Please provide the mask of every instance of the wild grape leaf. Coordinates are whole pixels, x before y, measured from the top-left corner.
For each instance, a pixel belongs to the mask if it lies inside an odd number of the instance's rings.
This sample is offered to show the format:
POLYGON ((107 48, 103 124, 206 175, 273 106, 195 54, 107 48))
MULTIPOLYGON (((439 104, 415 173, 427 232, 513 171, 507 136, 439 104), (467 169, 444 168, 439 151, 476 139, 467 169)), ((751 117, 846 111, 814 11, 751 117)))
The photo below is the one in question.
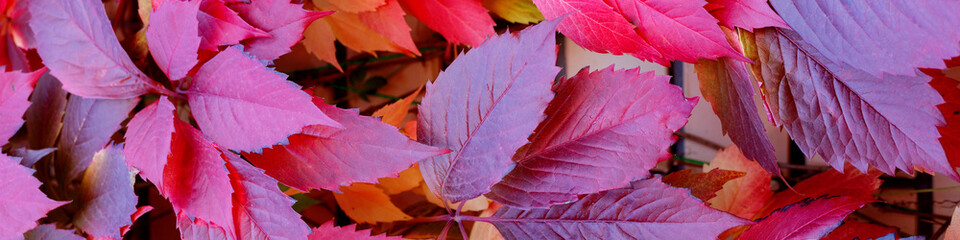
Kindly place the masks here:
POLYGON ((410 28, 407 24, 404 17, 405 13, 399 4, 397 0, 386 0, 384 5, 380 6, 374 11, 362 12, 358 13, 359 20, 366 25, 372 30, 387 38, 412 54, 419 56, 420 54, 410 34, 410 28))
POLYGON ((729 228, 750 223, 750 222, 703 205, 701 201, 690 196, 687 190, 671 187, 661 182, 659 176, 638 181, 625 188, 611 190, 588 195, 572 203, 552 206, 548 209, 525 210, 504 206, 486 221, 493 223, 506 239, 690 239, 710 239, 729 228))
POLYGON ((412 217, 405 213, 394 204, 384 190, 375 185, 363 183, 357 183, 350 186, 340 187, 341 193, 335 193, 333 194, 339 207, 343 210, 345 214, 358 223, 368 223, 375 224, 379 222, 389 222, 410 220, 412 217))
MULTIPOLYGON (((882 73, 912 77, 918 75, 916 68, 932 68, 941 69, 945 67, 943 60, 960 55, 960 29, 942 27, 960 23, 960 15, 952 14, 960 10, 960 2, 945 0, 926 1, 918 2, 909 0, 877 1, 862 0, 846 1, 818 0, 806 1, 771 0, 770 4, 792 29, 790 39, 804 45, 803 50, 815 51, 818 55, 807 54, 819 59, 827 59, 834 64, 863 71, 874 79, 879 78, 884 79, 889 78, 882 73)), ((824 66, 845 82, 850 79, 837 68, 824 66)), ((917 122, 930 122, 918 119, 912 119, 917 122)))
POLYGON ((192 218, 181 211, 177 216, 177 227, 180 231, 180 235, 183 239, 204 240, 214 240, 231 239, 232 234, 227 234, 223 228, 206 221, 200 218, 192 218))
POLYGON ((16 72, 4 72, 0 73, 0 146, 5 145, 12 136, 19 130, 24 123, 23 116, 27 110, 31 103, 28 99, 32 92, 36 83, 46 69, 41 69, 30 73, 16 72))
POLYGON ((329 2, 346 11, 357 13, 360 12, 375 11, 379 7, 383 6, 387 4, 387 0, 326 0, 329 2))
POLYGON ((401 240, 401 237, 387 236, 384 234, 371 236, 371 229, 356 230, 356 224, 339 227, 333 225, 333 221, 329 221, 316 228, 313 228, 313 232, 308 237, 309 240, 339 239, 346 240, 401 240))
POLYGON ((873 194, 880 186, 882 182, 879 178, 882 173, 875 170, 864 173, 856 171, 849 167, 842 173, 832 169, 809 178, 792 187, 796 191, 786 191, 778 192, 769 199, 763 209, 756 214, 752 219, 757 219, 768 215, 775 210, 785 207, 790 204, 795 203, 811 196, 821 196, 825 195, 836 196, 844 196, 856 200, 863 199, 870 200, 874 199, 873 194))
POLYGON ((482 0, 484 7, 501 18, 510 22, 525 24, 530 24, 539 22, 545 20, 545 19, 532 0, 482 0))
POLYGON ((262 154, 249 153, 244 154, 249 161, 286 185, 305 192, 311 188, 337 191, 339 186, 357 182, 375 183, 377 178, 394 175, 420 160, 449 152, 448 150, 419 144, 398 133, 395 128, 370 117, 361 116, 354 110, 347 110, 324 104, 321 99, 315 98, 313 103, 334 120, 344 125, 342 129, 318 125, 307 126, 302 133, 292 135, 288 138, 289 144, 279 145, 264 149, 262 154))
MULTIPOLYGON (((22 71, 20 70, 28 71, 32 69, 30 60, 28 58, 26 51, 15 45, 14 39, 8 34, 0 35, 0 66, 4 66, 0 70, 13 71, 22 71)), ((5 32, 9 28, 3 27, 5 32)))
MULTIPOLYGON (((323 10, 330 11, 335 11, 337 12, 322 19, 327 22, 334 36, 345 46, 358 51, 374 54, 378 51, 405 52, 407 51, 395 43, 390 39, 367 26, 359 17, 360 14, 343 11, 328 3, 324 3, 323 1, 315 0, 316 6, 323 10)), ((314 35, 319 33, 310 33, 314 35)))
POLYGON ((130 230, 133 223, 134 223, 141 217, 154 209, 152 206, 148 205, 144 205, 144 206, 137 207, 135 212, 129 216, 130 221, 131 219, 131 223, 132 224, 123 226, 120 230, 121 234, 121 237, 125 235, 130 230))
POLYGON ((299 90, 299 86, 286 80, 286 75, 267 68, 259 61, 243 53, 240 47, 230 47, 221 52, 199 68, 189 89, 185 91, 194 117, 206 136, 221 146, 231 149, 246 151, 258 151, 263 147, 278 143, 291 134, 301 130, 304 126, 318 124, 339 127, 339 125, 310 103, 310 96, 299 90))
POLYGON ((198 16, 200 0, 182 1, 166 1, 157 8, 151 15, 152 23, 147 27, 146 34, 147 42, 152 56, 160 69, 172 80, 178 80, 186 77, 188 73, 198 62, 198 50, 201 40, 199 33, 199 23, 198 18, 188 16, 198 16))
POLYGON ((272 35, 252 26, 241 18, 238 13, 226 6, 223 0, 201 0, 200 7, 200 11, 197 16, 198 22, 199 32, 201 36, 200 49, 215 51, 218 46, 239 44, 243 40, 253 38, 271 37, 272 35))
POLYGON ((104 237, 121 238, 121 227, 132 224, 131 216, 137 211, 137 197, 134 193, 133 182, 128 168, 122 154, 122 145, 111 145, 99 151, 94 155, 89 167, 85 171, 80 185, 78 202, 81 206, 74 217, 73 222, 77 227, 93 237, 104 237))
POLYGON ((378 186, 388 195, 393 195, 420 187, 424 181, 418 165, 414 164, 413 166, 400 172, 397 177, 390 177, 380 178, 378 186))
POLYGON ((818 198, 805 200, 780 209, 756 223, 740 235, 740 239, 818 239, 826 235, 840 224, 846 216, 873 200, 861 199, 843 196, 827 196, 818 198))
POLYGON ((953 66, 943 71, 927 69, 922 71, 933 78, 929 84, 939 92, 945 102, 936 106, 945 118, 946 125, 937 127, 940 135, 939 140, 945 151, 946 157, 952 168, 960 167, 960 148, 951 146, 960 146, 960 87, 957 86, 960 84, 960 79, 957 74, 960 67, 953 66), (949 74, 953 76, 945 75, 949 74))
POLYGON ((741 148, 744 155, 748 158, 756 161, 770 173, 779 174, 779 168, 773 146, 765 132, 765 128, 758 112, 754 99, 753 82, 750 78, 745 64, 726 57, 722 57, 716 60, 700 59, 695 66, 701 91, 705 99, 710 103, 720 120, 723 132, 728 135, 735 144, 741 148))
POLYGON ((84 238, 80 236, 75 234, 71 231, 62 229, 58 229, 54 223, 40 225, 33 229, 23 234, 23 238, 31 240, 84 240, 84 238))
POLYGON ((690 189, 691 195, 705 202, 705 205, 710 206, 708 201, 717 196, 716 192, 722 189, 727 182, 743 177, 747 173, 718 169, 713 169, 709 171, 701 173, 694 173, 689 168, 668 174, 662 178, 663 182, 674 187, 690 189))
POLYGON ((756 162, 746 158, 734 144, 725 149, 718 151, 716 157, 703 167, 703 171, 711 171, 714 169, 720 169, 744 172, 747 174, 743 177, 731 180, 724 184, 722 189, 716 192, 717 196, 707 201, 712 208, 728 212, 736 216, 744 218, 751 218, 763 208, 764 204, 773 194, 770 187, 771 174, 767 172, 756 162))
POLYGON ((0 238, 14 239, 20 237, 25 232, 37 226, 36 221, 45 216, 47 212, 68 202, 59 202, 51 200, 39 189, 41 182, 32 176, 33 170, 22 166, 18 164, 19 160, 0 154, 0 238))
POLYGON ((415 92, 404 98, 400 100, 385 106, 376 111, 371 115, 374 117, 380 117, 383 122, 401 129, 403 122, 404 118, 408 115, 410 106, 413 102, 419 95, 423 87, 419 87, 415 92))
POLYGON ((648 170, 656 166, 657 162, 668 154, 667 149, 675 140, 672 134, 685 124, 697 100, 684 98, 681 89, 669 83, 669 76, 655 76, 653 72, 640 73, 640 69, 615 70, 612 66, 595 72, 584 69, 572 78, 561 80, 554 88, 557 94, 544 112, 550 117, 541 123, 530 137, 530 142, 512 157, 519 164, 498 183, 492 187, 488 197, 504 205, 523 208, 541 208, 560 203, 576 200, 579 195, 622 187, 634 180, 649 176, 648 170))
POLYGON ((175 129, 173 124, 176 120, 174 115, 175 107, 165 96, 161 96, 158 100, 138 112, 129 122, 124 136, 125 140, 123 154, 128 165, 138 170, 141 176, 155 184, 158 189, 164 189, 164 167, 171 152, 171 143, 175 129))
POLYGON ((63 124, 63 118, 67 103, 67 92, 63 90, 60 82, 54 77, 47 72, 40 77, 30 99, 30 103, 24 115, 26 128, 30 147, 34 149, 41 149, 54 147, 63 124))
POLYGON ((820 155, 835 169, 842 169, 845 160, 861 171, 866 171, 869 165, 891 175, 897 168, 912 174, 915 167, 946 174, 954 179, 960 179, 960 175, 949 165, 939 141, 938 125, 943 125, 944 120, 936 105, 944 101, 928 83, 930 77, 922 74, 914 76, 883 74, 881 78, 859 70, 852 66, 821 54, 820 48, 810 44, 793 31, 784 29, 757 29, 753 39, 746 39, 756 41, 757 59, 769 109, 807 156, 820 155))
POLYGON ((732 29, 736 27, 744 29, 752 32, 755 28, 772 27, 788 28, 787 24, 770 7, 767 0, 708 0, 706 7, 711 15, 718 19, 720 24, 732 29))
POLYGON ((304 38, 302 43, 306 50, 321 60, 331 64, 333 66, 339 71, 344 72, 336 57, 336 49, 335 42, 337 39, 332 29, 325 19, 312 22, 303 32, 304 38))
POLYGON ((228 7, 237 11, 241 17, 251 25, 268 33, 273 36, 252 39, 244 42, 247 52, 259 59, 266 60, 273 60, 284 54, 290 52, 290 47, 301 40, 304 29, 312 22, 317 19, 331 14, 333 12, 317 12, 304 10, 301 4, 295 4, 285 0, 261 0, 243 4, 232 4, 228 7))
POLYGON ((854 220, 848 218, 846 221, 821 239, 822 240, 839 240, 862 239, 874 239, 882 237, 888 234, 897 232, 897 228, 885 227, 869 223, 865 223, 854 220))
POLYGON ((595 0, 532 0, 546 19, 554 19, 569 14, 561 23, 558 28, 559 31, 583 48, 600 53, 609 53, 618 55, 627 54, 650 56, 654 59, 662 58, 661 54, 641 38, 634 25, 604 2, 595 0))
MULTIPOLYGON (((175 212, 184 213, 189 221, 201 220, 225 231, 231 239, 235 232, 232 212, 234 208, 231 199, 233 191, 221 153, 211 142, 203 137, 202 133, 183 121, 174 120, 174 132, 171 145, 171 153, 163 170, 163 188, 161 192, 171 203, 175 212)), ((182 236, 187 236, 190 228, 185 229, 182 220, 178 216, 178 220, 182 236)))
POLYGON ((477 46, 490 36, 495 35, 494 26, 495 24, 480 1, 474 0, 398 0, 403 9, 410 13, 429 27, 444 36, 448 42, 456 44, 462 43, 471 46, 477 46))
POLYGON ((8 5, 7 16, 10 22, 9 34, 10 34, 16 45, 22 49, 36 49, 36 41, 34 33, 29 24, 29 20, 33 18, 27 8, 30 1, 18 0, 16 1, 8 1, 8 5))
POLYGON ((555 29, 559 20, 549 20, 516 33, 493 36, 481 45, 460 56, 432 83, 427 83, 427 92, 419 108, 418 121, 418 140, 426 145, 451 149, 454 153, 423 160, 418 164, 426 182, 433 194, 451 202, 468 200, 485 193, 515 166, 511 158, 516 150, 528 142, 527 138, 544 117, 544 110, 554 94, 549 89, 559 69, 555 66, 556 58, 555 29))
POLYGON ((30 25, 36 35, 37 43, 37 52, 52 74, 60 80, 66 90, 74 94, 90 98, 131 98, 153 90, 164 91, 163 87, 150 79, 135 66, 119 43, 107 17, 102 2, 98 0, 30 0, 28 8, 31 16, 30 25))
POLYGON ((309 227, 300 218, 299 214, 291 208, 293 200, 279 190, 276 180, 264 174, 263 170, 258 169, 248 163, 238 155, 231 153, 224 153, 227 158, 227 166, 230 176, 230 181, 233 187, 234 218, 236 221, 238 233, 238 239, 301 239, 309 233, 309 227))
POLYGON ((68 100, 56 157, 57 161, 58 173, 64 173, 59 179, 67 183, 77 179, 89 165, 95 153, 107 146, 113 134, 121 128, 121 123, 128 118, 130 112, 137 104, 138 98, 124 99, 97 99, 85 98, 78 95, 71 95, 68 100))

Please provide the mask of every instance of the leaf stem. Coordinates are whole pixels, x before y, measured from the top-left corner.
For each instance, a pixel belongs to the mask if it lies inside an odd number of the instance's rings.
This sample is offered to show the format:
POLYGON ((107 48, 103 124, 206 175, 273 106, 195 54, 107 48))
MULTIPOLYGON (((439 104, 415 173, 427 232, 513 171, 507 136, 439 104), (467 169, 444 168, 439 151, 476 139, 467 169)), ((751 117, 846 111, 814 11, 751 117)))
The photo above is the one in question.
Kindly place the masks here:
POLYGON ((437 222, 448 221, 452 219, 450 215, 438 215, 440 216, 421 217, 415 218, 404 222, 409 223, 424 223, 437 222))

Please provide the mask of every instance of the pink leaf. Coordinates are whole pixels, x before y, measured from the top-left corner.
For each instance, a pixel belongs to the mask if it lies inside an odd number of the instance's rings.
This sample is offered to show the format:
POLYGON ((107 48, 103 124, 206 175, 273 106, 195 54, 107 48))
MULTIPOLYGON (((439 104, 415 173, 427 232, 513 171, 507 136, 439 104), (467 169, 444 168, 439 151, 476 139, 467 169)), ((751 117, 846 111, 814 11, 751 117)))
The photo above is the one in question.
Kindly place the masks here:
POLYGON ((163 2, 150 16, 150 24, 146 31, 147 44, 154 59, 161 70, 172 80, 183 79, 198 61, 198 50, 201 40, 198 30, 198 18, 184 16, 197 16, 199 9, 199 0, 194 0, 185 2, 176 0, 163 2))
POLYGON ((389 39, 405 49, 416 55, 421 55, 413 41, 410 32, 410 28, 407 24, 404 18, 405 13, 398 3, 398 0, 386 0, 385 5, 380 6, 374 11, 362 12, 358 13, 360 20, 374 31, 389 39))
POLYGON ((522 208, 544 208, 555 204, 576 200, 579 195, 624 187, 634 180, 649 176, 648 170, 654 167, 662 157, 668 154, 667 149, 674 141, 673 133, 685 124, 697 100, 684 98, 681 90, 669 83, 669 76, 655 76, 652 72, 640 73, 640 69, 615 70, 612 66, 595 72, 584 69, 572 78, 562 80, 553 89, 558 93, 546 110, 547 120, 542 121, 530 138, 531 142, 512 156, 518 164, 503 180, 492 188, 488 197, 505 205, 522 208))
POLYGON ((46 69, 41 69, 30 73, 14 72, 4 72, 0 73, 0 146, 5 145, 8 141, 21 127, 24 123, 23 116, 30 105, 28 98, 33 91, 34 86, 46 69))
POLYGON ((637 26, 637 31, 644 40, 662 54, 662 58, 658 59, 656 55, 632 54, 640 59, 651 59, 663 65, 672 60, 678 60, 695 64, 698 58, 713 59, 720 57, 730 57, 734 59, 744 61, 748 60, 728 44, 721 29, 717 25, 717 20, 710 15, 703 7, 706 2, 702 0, 612 0, 611 5, 615 11, 622 13, 625 18, 637 26))
POLYGON ((411 140, 399 133, 396 128, 371 117, 359 116, 355 110, 340 109, 335 106, 323 104, 319 98, 315 98, 313 102, 332 118, 343 125, 343 129, 317 125, 305 127, 304 132, 289 137, 289 145, 276 145, 271 148, 264 149, 262 154, 245 154, 248 160, 285 184, 304 191, 315 188, 337 191, 339 186, 357 182, 376 183, 377 178, 395 176, 401 171, 408 168, 419 160, 449 152, 448 150, 426 146, 411 140))
POLYGON ((773 146, 766 134, 766 130, 760 117, 754 97, 753 83, 745 64, 723 56, 717 60, 700 59, 695 66, 702 94, 710 103, 721 122, 722 129, 741 150, 748 159, 755 160, 768 172, 779 175, 779 168, 773 146))
POLYGON ((151 80, 135 66, 119 43, 107 17, 102 3, 98 0, 30 0, 28 8, 32 17, 30 24, 37 37, 37 51, 46 66, 50 68, 51 74, 61 80, 65 90, 78 95, 91 98, 131 98, 148 92, 154 89, 162 91, 163 87, 151 80))
POLYGON ((30 98, 30 107, 27 108, 24 118, 30 147, 36 149, 50 148, 55 146, 63 124, 62 120, 64 115, 67 103, 67 92, 63 90, 60 82, 54 77, 47 72, 40 77, 30 98))
POLYGON ((61 167, 59 173, 66 173, 59 179, 68 182, 78 178, 89 165, 95 153, 106 146, 115 132, 121 128, 121 124, 128 116, 131 110, 136 106, 138 99, 134 98, 128 99, 94 99, 84 98, 78 95, 70 95, 63 120, 63 126, 59 142, 59 147, 56 156, 58 160, 57 167, 61 167))
POLYGON ((19 160, 0 154, 0 238, 9 239, 14 239, 22 236, 23 233, 37 226, 36 221, 45 216, 47 212, 66 203, 67 202, 59 202, 48 199, 39 189, 41 182, 32 176, 33 170, 22 166, 17 163, 19 160))
POLYGON ((254 167, 233 153, 225 153, 228 160, 226 165, 230 173, 231 183, 234 189, 233 199, 234 207, 234 217, 236 221, 238 232, 238 239, 301 239, 309 233, 309 227, 300 219, 300 215, 292 209, 293 200, 278 189, 277 180, 265 175, 263 171, 254 167))
POLYGON ((121 227, 133 224, 130 216, 136 212, 137 197, 134 193, 132 178, 122 156, 122 145, 113 145, 105 148, 94 155, 92 162, 85 172, 80 187, 78 201, 80 208, 74 217, 73 222, 79 228, 93 237, 104 237, 121 238, 121 227))
POLYGON ((818 239, 824 236, 841 224, 843 219, 849 214, 872 201, 841 196, 825 197, 813 199, 808 199, 783 208, 773 213, 749 228, 740 235, 740 239, 818 239))
POLYGON ((71 231, 62 229, 58 229, 54 223, 46 224, 40 225, 24 234, 25 239, 36 240, 83 240, 84 238, 80 236, 75 234, 71 231))
POLYGON ((543 112, 553 95, 549 88, 559 70, 554 64, 556 60, 555 29, 560 20, 549 20, 514 34, 506 34, 492 37, 483 44, 460 56, 432 83, 427 83, 427 92, 419 108, 418 123, 418 140, 428 145, 451 149, 453 153, 422 160, 419 165, 427 185, 434 194, 447 201, 456 202, 467 200, 485 193, 515 166, 511 158, 516 150, 528 142, 527 138, 545 116, 543 112))
POLYGON ((182 239, 203 240, 216 240, 229 239, 233 235, 228 235, 223 228, 198 218, 191 218, 181 211, 177 216, 177 226, 180 231, 180 235, 182 239))
POLYGON ((304 126, 318 124, 339 127, 337 123, 325 115, 311 103, 311 96, 300 90, 299 86, 286 80, 286 75, 267 68, 257 60, 245 55, 239 47, 229 47, 203 65, 197 72, 189 89, 185 91, 194 117, 206 136, 218 144, 227 148, 245 151, 258 151, 262 147, 272 145, 282 141, 288 136, 301 130, 304 126))
POLYGON ((461 43, 472 46, 478 46, 487 38, 495 34, 493 27, 494 23, 487 11, 482 5, 481 1, 473 0, 399 0, 400 5, 406 10, 429 27, 443 35, 450 42, 456 44, 461 43))
MULTIPOLYGON (((170 200, 175 212, 182 213, 192 218, 197 218, 223 229, 228 233, 234 233, 232 213, 231 195, 233 192, 224 162, 220 152, 212 143, 204 138, 199 131, 188 124, 179 120, 174 120, 175 133, 173 137, 170 156, 164 170, 162 194, 170 200)), ((182 235, 186 235, 189 229, 184 229, 182 219, 178 217, 178 220, 182 235)))
POLYGON ((301 4, 294 4, 287 0, 260 0, 245 4, 232 4, 228 6, 237 11, 241 17, 253 26, 273 35, 268 37, 252 39, 244 43, 247 52, 256 57, 263 60, 272 60, 291 51, 290 47, 301 40, 303 31, 310 23, 319 18, 334 13, 332 12, 316 12, 304 10, 301 4))
POLYGON ((755 34, 763 83, 771 111, 807 156, 820 155, 835 169, 842 169, 846 160, 861 171, 866 171, 869 165, 889 174, 899 168, 911 174, 915 167, 946 174, 956 180, 960 180, 960 175, 950 166, 939 140, 938 125, 944 125, 944 118, 935 106, 943 102, 936 90, 929 85, 930 77, 923 74, 911 76, 885 74, 881 77, 876 77, 822 55, 820 50, 809 44, 797 34, 787 29, 757 29, 755 34))
POLYGON ((588 195, 572 203, 554 206, 549 209, 522 210, 505 206, 498 210, 488 221, 494 224, 507 239, 711 239, 729 228, 750 223, 746 220, 705 206, 701 201, 690 196, 688 190, 671 187, 661 182, 659 176, 650 179, 637 181, 627 187, 588 195))
POLYGON ((659 59, 663 56, 645 41, 640 38, 635 26, 625 19, 623 15, 617 12, 604 2, 595 0, 533 0, 537 7, 547 19, 554 19, 569 13, 568 17, 562 21, 558 28, 559 31, 583 48, 599 53, 626 54, 632 54, 644 56, 650 56, 649 59, 659 59))
POLYGON ((373 236, 371 236, 371 230, 368 229, 356 231, 356 224, 340 227, 333 226, 333 221, 329 221, 316 228, 313 228, 313 232, 308 237, 309 240, 322 240, 329 239, 352 240, 397 240, 404 239, 400 237, 388 236, 384 234, 373 236))
MULTIPOLYGON (((822 0, 798 1, 771 0, 770 3, 783 19, 795 32, 795 36, 811 49, 815 49, 822 57, 847 68, 856 68, 874 77, 883 78, 883 73, 913 77, 917 75, 916 68, 946 68, 943 60, 960 55, 960 29, 942 27, 960 24, 960 15, 954 14, 960 10, 960 2, 947 0, 925 1, 918 2, 909 0, 875 1, 865 0, 843 1, 822 0)), ((925 122, 918 119, 915 122, 925 122)))
POLYGON ((773 11, 768 4, 767 0, 707 0, 708 5, 715 5, 716 9, 709 11, 711 15, 717 18, 722 25, 732 29, 738 27, 752 32, 755 28, 772 27, 789 28, 777 13, 773 11))
POLYGON ((126 163, 130 166, 139 170, 139 174, 156 185, 159 189, 163 190, 163 183, 164 167, 171 152, 171 143, 174 132, 174 121, 176 121, 174 114, 175 107, 165 96, 161 96, 157 101, 141 110, 127 124, 128 128, 124 136, 125 140, 123 152, 126 163))
POLYGON ((202 0, 200 4, 200 12, 198 13, 199 29, 201 36, 200 49, 216 51, 218 46, 239 44, 241 40, 252 38, 265 37, 271 37, 272 35, 252 26, 241 18, 235 11, 227 7, 222 0, 202 0))

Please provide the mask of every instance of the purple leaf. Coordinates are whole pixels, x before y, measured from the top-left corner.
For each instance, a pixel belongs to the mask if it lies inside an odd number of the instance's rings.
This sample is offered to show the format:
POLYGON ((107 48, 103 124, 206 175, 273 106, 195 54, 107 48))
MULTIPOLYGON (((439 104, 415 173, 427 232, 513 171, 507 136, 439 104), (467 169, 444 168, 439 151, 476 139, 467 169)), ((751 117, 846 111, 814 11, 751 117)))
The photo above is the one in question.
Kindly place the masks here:
POLYGON ((126 163, 132 167, 139 170, 139 174, 156 185, 158 189, 163 189, 163 182, 164 167, 171 152, 171 143, 174 132, 174 121, 176 121, 174 114, 175 107, 165 96, 161 96, 157 101, 141 110, 127 124, 128 128, 124 136, 125 140, 123 153, 126 163))
POLYGON ((499 209, 488 221, 495 225, 502 235, 507 239, 716 239, 717 235, 731 227, 744 225, 750 222, 721 211, 707 207, 699 200, 690 196, 688 190, 671 187, 661 182, 659 176, 635 182, 628 187, 587 195, 575 202, 544 209, 523 210, 505 206, 499 209))
POLYGON ((57 229, 56 224, 50 223, 52 224, 46 224, 40 225, 24 234, 25 239, 34 240, 84 240, 84 238, 80 236, 75 234, 71 231, 62 229, 57 229))
POLYGON ((418 140, 428 145, 450 149, 454 152, 421 161, 419 166, 426 182, 432 192, 446 201, 457 202, 470 199, 485 193, 515 166, 511 158, 516 150, 528 142, 527 138, 544 117, 543 111, 554 94, 549 89, 559 69, 554 65, 556 61, 555 29, 560 20, 548 20, 517 33, 494 36, 469 52, 460 56, 432 83, 427 83, 427 92, 419 108, 418 123, 418 140))
POLYGON ((64 89, 74 94, 90 98, 132 98, 153 90, 164 91, 163 87, 151 80, 135 66, 119 43, 106 15, 103 4, 100 0, 30 0, 28 8, 31 15, 30 25, 36 35, 37 51, 44 63, 50 70, 52 75, 60 79, 64 89))
POLYGON ((121 238, 121 227, 132 224, 131 215, 137 211, 137 197, 134 193, 133 184, 130 172, 123 158, 121 145, 112 145, 96 153, 90 165, 85 172, 80 187, 78 201, 80 208, 74 217, 73 222, 77 227, 93 237, 104 237, 121 238))
POLYGON ((95 153, 106 146, 115 132, 121 128, 121 124, 128 116, 131 110, 136 106, 138 99, 91 99, 82 97, 78 95, 71 95, 68 100, 56 158, 58 162, 56 166, 63 170, 57 172, 66 174, 59 179, 68 182, 78 178, 83 171, 87 168, 95 153))
POLYGON ((303 132, 289 137, 289 144, 275 146, 263 150, 263 154, 245 154, 248 160, 256 166, 266 170, 267 174, 276 178, 288 186, 305 191, 314 188, 338 191, 339 186, 357 182, 376 183, 377 178, 395 176, 421 159, 448 153, 448 150, 424 145, 411 140, 398 132, 396 128, 371 117, 361 116, 354 110, 344 110, 332 105, 323 104, 322 99, 314 98, 314 103, 324 112, 334 120, 344 125, 342 129, 318 125, 306 127, 303 132))
POLYGON ((0 146, 7 144, 9 139, 19 130, 24 123, 23 116, 30 105, 28 98, 33 91, 34 86, 46 69, 41 69, 30 73, 24 73, 16 71, 12 72, 4 72, 0 73, 0 146))
POLYGON ((260 37, 270 37, 272 35, 252 26, 245 21, 234 11, 226 6, 222 0, 202 0, 198 16, 199 24, 199 32, 201 36, 200 48, 207 50, 216 51, 218 46, 239 44, 241 40, 260 37))
MULTIPOLYGON (((193 220, 201 219, 205 222, 225 231, 231 239, 234 235, 233 207, 231 197, 233 192, 221 152, 210 141, 205 139, 200 132, 185 122, 178 120, 174 120, 175 133, 173 137, 170 156, 164 170, 164 180, 162 194, 169 199, 175 212, 181 213, 193 220)), ((183 236, 188 236, 189 229, 185 229, 189 224, 183 222, 182 218, 178 217, 178 225, 183 236)))
POLYGON ((214 225, 199 218, 191 218, 182 212, 177 215, 177 226, 180 231, 180 235, 182 239, 203 240, 216 240, 231 239, 232 235, 228 235, 224 229, 216 225, 214 225))
POLYGON ((31 168, 36 162, 45 157, 56 150, 56 148, 48 148, 36 150, 23 148, 10 149, 10 155, 16 157, 21 158, 20 164, 26 167, 31 168))
POLYGON ((63 118, 67 104, 67 92, 63 90, 60 82, 48 72, 41 76, 37 83, 30 100, 30 105, 25 114, 27 134, 29 141, 29 146, 34 149, 50 148, 54 147, 63 125, 63 118))
POLYGON ((341 127, 311 103, 311 96, 300 90, 298 85, 286 80, 286 75, 267 68, 259 61, 244 54, 240 47, 229 47, 204 64, 197 72, 189 89, 185 91, 194 117, 206 136, 221 146, 231 149, 246 151, 258 151, 263 147, 284 141, 286 137, 299 131, 305 126, 318 124, 336 127, 341 127))
POLYGON ((740 235, 740 239, 818 239, 825 236, 842 223, 843 219, 849 214, 873 200, 861 199, 843 196, 825 197, 813 199, 808 199, 783 208, 772 213, 749 228, 740 235))
POLYGON ((273 36, 253 39, 244 43, 251 55, 263 60, 273 60, 291 51, 290 47, 302 40, 304 29, 316 19, 333 13, 332 11, 318 12, 304 10, 301 4, 294 4, 287 0, 260 0, 252 1, 248 4, 232 4, 228 6, 237 11, 241 17, 253 26, 267 32, 273 36))
POLYGON ((197 16, 201 0, 181 1, 175 1, 163 2, 150 16, 150 23, 146 31, 147 44, 154 59, 160 69, 172 80, 183 79, 198 61, 198 50, 201 40, 198 28, 198 18, 184 16, 197 16))
POLYGON ((41 182, 32 176, 33 170, 22 166, 18 164, 19 160, 0 154, 0 238, 9 239, 14 239, 22 236, 23 233, 37 226, 36 221, 45 216, 47 212, 68 202, 59 202, 51 200, 39 189, 41 182))
POLYGON ((674 141, 673 133, 685 124, 697 100, 684 98, 681 89, 670 84, 668 76, 655 76, 652 72, 640 73, 640 69, 615 70, 612 66, 595 72, 584 69, 570 79, 563 79, 554 88, 557 94, 546 110, 547 117, 530 137, 531 143, 520 149, 513 158, 518 164, 502 181, 493 187, 487 196, 491 199, 509 206, 523 208, 544 208, 555 204, 576 200, 578 195, 624 187, 634 180, 649 176, 648 170, 654 167, 663 157, 668 155, 667 149, 674 141))
POLYGON ((263 171, 251 165, 234 153, 225 153, 228 161, 226 165, 230 173, 231 183, 234 189, 233 197, 234 207, 234 217, 236 221, 239 239, 301 239, 309 233, 309 226, 300 219, 300 215, 292 209, 293 200, 279 190, 277 180, 265 175, 263 171))

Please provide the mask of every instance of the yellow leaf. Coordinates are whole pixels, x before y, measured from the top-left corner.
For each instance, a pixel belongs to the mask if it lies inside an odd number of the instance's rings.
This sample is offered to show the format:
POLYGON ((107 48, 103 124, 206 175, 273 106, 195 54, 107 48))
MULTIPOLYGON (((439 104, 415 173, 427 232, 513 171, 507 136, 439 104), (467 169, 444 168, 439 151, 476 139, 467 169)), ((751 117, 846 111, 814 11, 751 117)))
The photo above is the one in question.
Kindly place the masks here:
POLYGON ((149 22, 149 16, 153 9, 152 8, 152 1, 150 0, 138 0, 138 14, 144 26, 147 26, 149 22))
POLYGON ((740 217, 747 218, 751 217, 762 209, 767 199, 771 197, 773 193, 770 189, 771 174, 767 172, 757 163, 746 158, 734 144, 718 152, 715 158, 708 164, 704 165, 703 171, 707 172, 713 169, 718 169, 742 172, 747 174, 742 177, 728 181, 724 184, 722 189, 716 192, 717 196, 709 200, 710 207, 727 212, 740 217))
MULTIPOLYGON (((461 204, 464 205, 461 211, 480 211, 484 210, 488 208, 490 204, 489 200, 482 195, 478 197, 461 203, 454 204, 447 201, 447 206, 454 210, 458 209, 461 204)), ((422 190, 428 201, 438 206, 443 207, 444 205, 442 201, 430 191, 428 187, 424 184, 420 186, 422 186, 422 190)))
POLYGON ((336 55, 335 43, 336 38, 331 28, 326 21, 322 19, 316 20, 307 27, 303 33, 304 37, 302 43, 306 50, 311 53, 319 59, 329 63, 342 72, 343 71, 338 62, 336 55))
POLYGON ((544 17, 531 0, 483 0, 483 6, 505 20, 515 23, 527 24, 539 22, 545 19, 544 17))
POLYGON ((420 185, 423 180, 421 173, 417 164, 414 164, 412 167, 400 172, 398 177, 394 178, 379 178, 379 185, 387 195, 391 195, 398 194, 402 192, 410 190, 420 186, 420 185))
POLYGON ((403 212, 390 201, 390 197, 381 189, 374 185, 363 183, 357 183, 347 187, 341 187, 341 193, 334 193, 334 197, 341 208, 350 218, 360 223, 367 223, 388 222, 408 220, 412 219, 412 217, 403 212))
POLYGON ((345 11, 325 2, 319 0, 315 0, 314 4, 322 10, 329 11, 337 11, 335 13, 320 19, 328 23, 335 37, 339 41, 345 46, 358 51, 365 52, 375 55, 376 51, 407 52, 402 48, 384 36, 374 31, 360 21, 358 14, 345 11))
POLYGON ((328 2, 345 11, 356 13, 360 12, 371 11, 375 10, 379 7, 385 4, 385 0, 327 0, 328 2))
POLYGON ((394 126, 399 128, 402 127, 403 121, 407 115, 409 111, 410 106, 415 99, 423 88, 422 86, 412 94, 400 100, 393 103, 389 104, 374 112, 372 116, 377 117, 382 117, 382 121, 386 123, 394 126))

